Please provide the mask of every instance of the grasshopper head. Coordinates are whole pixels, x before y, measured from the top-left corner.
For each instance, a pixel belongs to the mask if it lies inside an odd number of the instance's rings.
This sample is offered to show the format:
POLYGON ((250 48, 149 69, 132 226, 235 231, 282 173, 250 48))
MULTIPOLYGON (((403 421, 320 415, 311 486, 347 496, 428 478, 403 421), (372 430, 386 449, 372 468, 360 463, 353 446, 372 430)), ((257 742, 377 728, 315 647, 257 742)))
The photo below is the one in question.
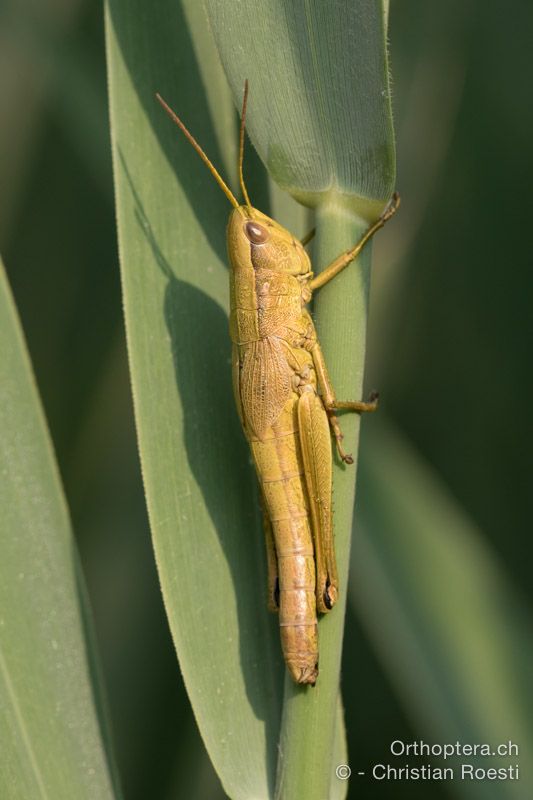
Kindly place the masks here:
POLYGON ((227 233, 228 252, 232 268, 238 270, 243 268, 262 269, 289 274, 294 276, 309 273, 311 269, 310 259, 299 241, 286 229, 274 220, 251 206, 241 205, 231 213, 227 233))
POLYGON ((252 206, 245 184, 243 174, 243 162, 245 117, 249 82, 245 81, 239 144, 239 179, 245 203, 241 205, 200 146, 181 120, 158 93, 157 99, 199 155, 234 208, 229 221, 227 234, 228 252, 232 268, 236 271, 245 269, 254 270, 262 269, 294 275, 308 274, 311 270, 310 261, 301 243, 284 228, 272 219, 252 206))

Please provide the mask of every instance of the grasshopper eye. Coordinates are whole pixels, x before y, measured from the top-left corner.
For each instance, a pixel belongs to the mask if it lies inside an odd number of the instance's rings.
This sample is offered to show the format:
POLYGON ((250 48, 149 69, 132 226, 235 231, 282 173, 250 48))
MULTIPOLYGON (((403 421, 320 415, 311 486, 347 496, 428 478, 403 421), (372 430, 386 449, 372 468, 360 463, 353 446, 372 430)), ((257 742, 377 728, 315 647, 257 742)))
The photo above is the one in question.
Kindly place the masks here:
POLYGON ((258 223, 249 221, 244 226, 244 232, 249 241, 254 244, 263 244, 269 239, 269 232, 263 226, 258 223))

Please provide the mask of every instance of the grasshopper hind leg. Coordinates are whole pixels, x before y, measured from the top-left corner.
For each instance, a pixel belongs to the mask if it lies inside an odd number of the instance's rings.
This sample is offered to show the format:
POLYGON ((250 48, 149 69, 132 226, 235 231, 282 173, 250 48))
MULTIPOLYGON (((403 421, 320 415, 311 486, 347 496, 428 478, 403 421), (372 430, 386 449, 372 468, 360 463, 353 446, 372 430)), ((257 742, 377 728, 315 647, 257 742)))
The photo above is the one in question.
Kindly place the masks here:
POLYGON ((338 593, 338 579, 334 547, 331 502, 332 470, 332 458, 328 418, 321 400, 312 387, 308 385, 302 392, 298 405, 298 423, 305 477, 308 493, 316 566, 316 600, 318 612, 325 613, 331 610, 337 599, 338 593))

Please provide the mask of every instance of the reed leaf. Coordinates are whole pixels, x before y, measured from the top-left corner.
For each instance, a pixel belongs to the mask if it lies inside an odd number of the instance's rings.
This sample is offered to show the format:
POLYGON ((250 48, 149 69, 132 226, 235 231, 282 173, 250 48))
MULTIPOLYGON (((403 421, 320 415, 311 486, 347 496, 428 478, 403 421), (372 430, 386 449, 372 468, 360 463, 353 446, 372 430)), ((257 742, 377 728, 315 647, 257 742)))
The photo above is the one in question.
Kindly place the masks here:
POLYGON ((0 338, 3 346, 0 364, 0 494, 2 550, 0 568, 0 738, 2 742, 2 768, 0 772, 0 796, 6 800, 71 800, 77 798, 110 800, 120 797, 113 761, 92 636, 90 614, 62 487, 19 321, 3 269, 0 262, 0 338))

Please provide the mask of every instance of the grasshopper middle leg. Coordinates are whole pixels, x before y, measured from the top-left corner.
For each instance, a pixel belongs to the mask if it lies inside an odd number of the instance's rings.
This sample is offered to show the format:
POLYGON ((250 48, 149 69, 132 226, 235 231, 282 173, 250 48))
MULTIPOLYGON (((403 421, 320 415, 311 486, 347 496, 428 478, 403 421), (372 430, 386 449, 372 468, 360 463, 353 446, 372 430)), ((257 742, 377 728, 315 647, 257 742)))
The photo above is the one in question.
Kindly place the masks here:
POLYGON ((378 408, 378 398, 377 393, 372 394, 369 401, 337 401, 331 381, 328 374, 324 356, 317 341, 311 352, 323 403, 334 438, 335 437, 338 454, 342 461, 347 464, 353 464, 353 457, 345 452, 342 446, 343 435, 335 411, 341 409, 354 411, 359 413, 372 412, 378 408))

